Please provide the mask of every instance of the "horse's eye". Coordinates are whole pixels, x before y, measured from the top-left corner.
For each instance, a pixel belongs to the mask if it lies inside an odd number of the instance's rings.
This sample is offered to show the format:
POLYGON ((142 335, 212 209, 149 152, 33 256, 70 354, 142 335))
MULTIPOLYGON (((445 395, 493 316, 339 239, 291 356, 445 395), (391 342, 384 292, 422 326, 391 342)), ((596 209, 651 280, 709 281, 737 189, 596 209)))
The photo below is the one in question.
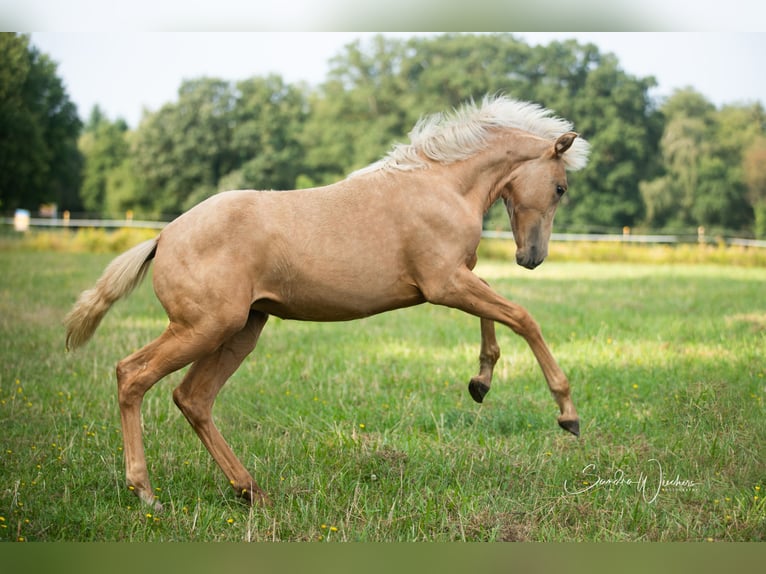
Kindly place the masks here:
POLYGON ((566 188, 560 185, 557 185, 556 190, 557 195, 560 197, 566 192, 566 188))

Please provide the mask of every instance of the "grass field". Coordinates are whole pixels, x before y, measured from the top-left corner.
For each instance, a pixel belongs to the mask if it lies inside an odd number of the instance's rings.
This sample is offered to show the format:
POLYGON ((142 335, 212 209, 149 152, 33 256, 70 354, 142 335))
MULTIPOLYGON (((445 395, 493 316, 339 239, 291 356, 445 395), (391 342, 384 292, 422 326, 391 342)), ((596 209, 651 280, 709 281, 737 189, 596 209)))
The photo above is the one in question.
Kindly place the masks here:
POLYGON ((113 364, 161 332, 166 321, 148 281, 129 298, 115 306, 87 348, 65 354, 62 318, 80 291, 92 284, 113 255, 0 249, 0 540, 7 541, 479 541, 764 540, 766 536, 766 360, 766 268, 710 265, 549 262, 533 272, 499 261, 480 264, 479 272, 500 292, 527 307, 538 320, 557 359, 570 378, 583 429, 579 440, 558 429, 557 409, 526 343, 504 328, 497 331, 503 354, 483 406, 472 402, 466 384, 478 367, 479 320, 445 308, 423 306, 350 323, 316 324, 270 320, 256 350, 221 392, 214 413, 224 436, 274 502, 270 508, 250 508, 239 502, 169 396, 181 373, 162 381, 146 396, 143 411, 149 471, 165 510, 155 515, 126 490, 113 364))

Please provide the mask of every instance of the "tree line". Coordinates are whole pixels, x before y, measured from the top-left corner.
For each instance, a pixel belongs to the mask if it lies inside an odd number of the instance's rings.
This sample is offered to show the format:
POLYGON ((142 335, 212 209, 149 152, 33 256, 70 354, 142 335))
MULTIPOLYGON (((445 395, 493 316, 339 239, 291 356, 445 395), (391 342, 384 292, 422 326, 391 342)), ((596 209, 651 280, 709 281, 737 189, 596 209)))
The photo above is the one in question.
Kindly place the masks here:
MULTIPOLYGON (((236 81, 205 77, 182 82, 176 100, 145 114, 135 129, 94 107, 84 123, 78 118, 50 59, 30 45, 27 35, 0 35, 0 143, 0 209, 35 208, 42 202, 56 202, 63 209, 117 216, 128 210, 145 217, 172 217, 218 191, 237 188, 288 189, 327 184, 380 158, 396 141, 402 141, 421 115, 458 106, 465 101, 500 92, 522 100, 535 101, 574 122, 577 130, 593 144, 588 168, 570 175, 571 194, 557 214, 557 229, 597 231, 634 227, 681 232, 703 226, 709 229, 766 237, 766 113, 761 103, 735 103, 718 108, 692 88, 680 90, 661 102, 650 96, 656 80, 625 73, 615 55, 573 40, 532 47, 510 34, 454 34, 397 40, 381 36, 348 44, 331 60, 326 80, 317 87, 286 83, 279 74, 236 81)), ((487 214, 487 227, 508 227, 498 209, 487 214)))

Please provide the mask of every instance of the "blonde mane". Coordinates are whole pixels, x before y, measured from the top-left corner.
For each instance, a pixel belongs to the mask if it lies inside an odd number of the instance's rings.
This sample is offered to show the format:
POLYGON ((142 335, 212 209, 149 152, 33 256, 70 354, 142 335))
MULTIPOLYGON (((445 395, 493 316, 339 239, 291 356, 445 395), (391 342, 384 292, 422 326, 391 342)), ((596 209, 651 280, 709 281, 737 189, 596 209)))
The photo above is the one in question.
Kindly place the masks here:
MULTIPOLYGON (((534 103, 521 101, 500 95, 484 97, 480 107, 472 101, 455 110, 451 114, 439 113, 423 117, 416 124, 409 134, 410 144, 399 143, 381 160, 353 173, 349 177, 360 175, 382 169, 405 170, 421 169, 428 166, 420 154, 431 160, 443 163, 451 163, 465 159, 484 149, 488 144, 494 128, 515 128, 552 141, 561 135, 572 130, 573 124, 567 120, 554 116, 552 111, 534 103)), ((590 145, 579 136, 563 158, 566 168, 574 171, 582 168, 586 165, 590 145)))

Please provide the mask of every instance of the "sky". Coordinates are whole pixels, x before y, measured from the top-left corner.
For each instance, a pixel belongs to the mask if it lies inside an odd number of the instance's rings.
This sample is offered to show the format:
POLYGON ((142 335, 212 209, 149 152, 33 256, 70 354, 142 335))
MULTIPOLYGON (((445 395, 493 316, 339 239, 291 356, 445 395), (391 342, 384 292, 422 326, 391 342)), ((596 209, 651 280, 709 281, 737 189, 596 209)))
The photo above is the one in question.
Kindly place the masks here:
MULTIPOLYGON (((211 76, 234 81, 276 72, 290 83, 303 82, 315 87, 326 78, 330 59, 341 52, 343 46, 359 38, 365 39, 377 33, 341 32, 220 32, 216 33, 119 31, 107 32, 32 32, 32 43, 58 63, 58 72, 81 117, 85 120, 96 103, 111 119, 124 118, 132 128, 137 126, 145 110, 154 111, 177 98, 177 91, 184 79, 211 76)), ((676 89, 691 86, 716 105, 758 102, 766 106, 766 76, 762 59, 766 51, 766 33, 756 32, 725 31, 721 32, 535 32, 515 33, 518 37, 531 44, 546 44, 553 40, 572 38, 596 44, 602 53, 615 53, 623 70, 637 77, 654 76, 660 85, 651 94, 657 98, 666 97, 676 89)), ((423 33, 394 32, 388 34, 401 38, 423 33)))

